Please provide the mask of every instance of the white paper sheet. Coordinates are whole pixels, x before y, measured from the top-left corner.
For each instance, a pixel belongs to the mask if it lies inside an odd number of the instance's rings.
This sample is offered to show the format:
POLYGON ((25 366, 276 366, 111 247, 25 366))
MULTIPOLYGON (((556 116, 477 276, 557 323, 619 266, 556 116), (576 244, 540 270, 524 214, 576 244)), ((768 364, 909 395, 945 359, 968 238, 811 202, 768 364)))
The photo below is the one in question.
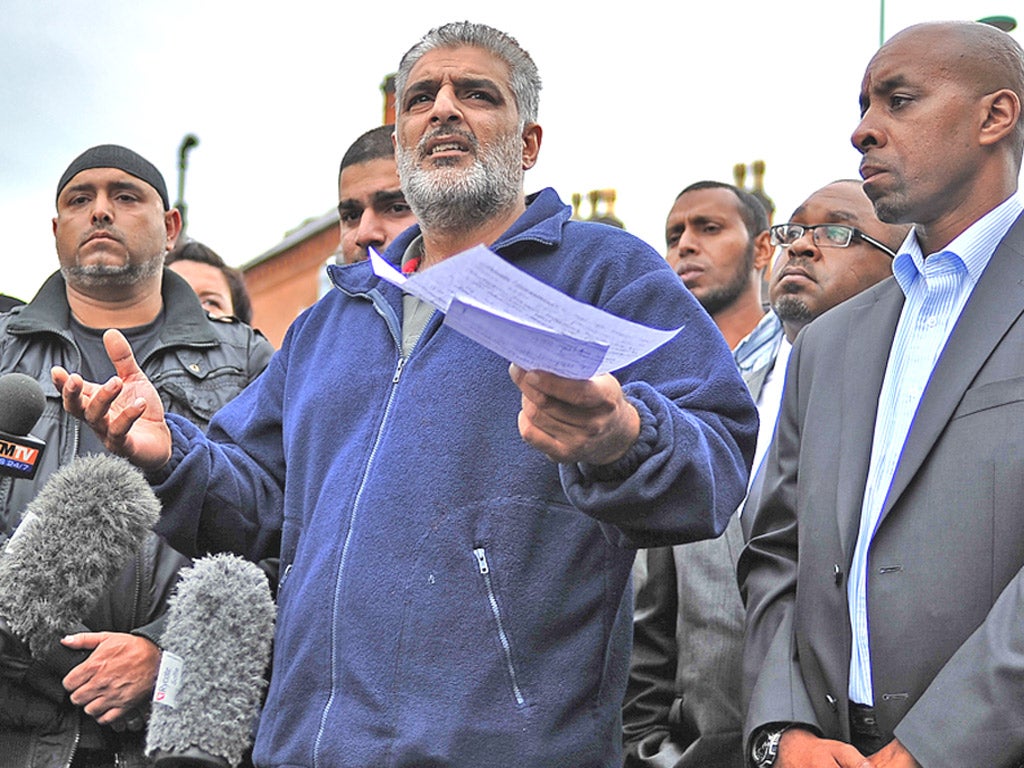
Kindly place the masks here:
POLYGON ((378 276, 446 313, 445 323, 456 330, 526 370, 545 370, 568 378, 585 379, 597 374, 617 370, 637 360, 673 338, 683 329, 657 330, 620 318, 574 299, 530 276, 481 245, 460 253, 409 277, 402 274, 370 248, 370 258, 374 271, 378 276))

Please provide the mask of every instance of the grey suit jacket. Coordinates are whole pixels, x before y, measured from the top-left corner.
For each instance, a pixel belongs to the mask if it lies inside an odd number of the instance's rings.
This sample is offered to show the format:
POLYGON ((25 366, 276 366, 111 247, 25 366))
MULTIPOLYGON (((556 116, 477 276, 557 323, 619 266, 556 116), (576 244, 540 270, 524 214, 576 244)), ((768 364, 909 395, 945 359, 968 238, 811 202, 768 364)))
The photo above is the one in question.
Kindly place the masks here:
MULTIPOLYGON (((711 540, 639 551, 634 576, 636 591, 633 656, 623 714, 626 768, 740 768, 744 767, 741 694, 742 645, 744 612, 736 579, 736 568, 743 541, 738 517, 733 517, 722 536, 711 540)), ((763 366, 743 375, 756 402, 766 377, 776 361, 774 356, 763 366)))
MULTIPOLYGON (((911 428, 869 554, 868 609, 875 704, 882 729, 893 732, 923 766, 1009 766, 1024 757, 1024 439, 1024 217, 1013 224, 978 283, 938 361, 911 428)), ((823 315, 801 333, 791 354, 776 438, 768 457, 763 495, 738 572, 748 605, 744 679, 751 694, 745 732, 775 721, 805 723, 829 738, 849 739, 847 690, 851 640, 846 581, 857 536, 878 397, 904 295, 891 278, 823 315)))

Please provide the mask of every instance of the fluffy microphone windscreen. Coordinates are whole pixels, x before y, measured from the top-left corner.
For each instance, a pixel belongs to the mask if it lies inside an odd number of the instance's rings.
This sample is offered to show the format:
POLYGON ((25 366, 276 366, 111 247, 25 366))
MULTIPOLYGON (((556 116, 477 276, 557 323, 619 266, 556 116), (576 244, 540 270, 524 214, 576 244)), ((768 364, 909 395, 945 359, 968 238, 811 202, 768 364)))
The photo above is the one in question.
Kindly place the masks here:
POLYGON ((0 376, 0 431, 17 436, 26 436, 35 425, 42 413, 45 406, 45 397, 39 383, 33 378, 23 373, 8 373, 0 376))
POLYGON ((93 455, 77 458, 53 474, 27 508, 21 523, 0 557, 0 615, 37 659, 59 643, 60 638, 77 627, 108 586, 140 548, 148 531, 158 520, 161 505, 140 471, 123 459, 108 455, 93 455))
POLYGON ((254 564, 230 554, 217 554, 197 560, 192 568, 184 569, 168 610, 167 625, 162 637, 163 659, 147 735, 146 753, 154 758, 156 765, 239 765, 252 740, 252 733, 259 710, 270 654, 276 610, 265 574, 254 564), (178 761, 187 754, 194 762, 178 761))

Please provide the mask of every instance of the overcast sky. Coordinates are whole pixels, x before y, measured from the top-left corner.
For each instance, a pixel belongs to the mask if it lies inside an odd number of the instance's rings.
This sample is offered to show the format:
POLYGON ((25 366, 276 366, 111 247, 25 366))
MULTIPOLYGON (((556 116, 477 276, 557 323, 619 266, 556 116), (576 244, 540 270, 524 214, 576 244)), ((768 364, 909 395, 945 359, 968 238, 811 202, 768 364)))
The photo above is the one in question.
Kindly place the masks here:
MULTIPOLYGON (((276 245, 286 232, 337 204, 337 162, 354 137, 382 121, 381 82, 424 31, 449 21, 467 19, 493 25, 514 35, 536 60, 544 81, 539 120, 545 131, 539 162, 526 176, 528 191, 553 185, 568 203, 571 193, 612 186, 618 193, 616 212, 631 231, 663 252, 663 221, 679 188, 703 178, 731 181, 735 162, 767 161, 766 191, 776 200, 781 221, 811 192, 833 179, 856 176, 858 157, 848 140, 858 118, 857 96, 865 65, 879 45, 879 1, 783 0, 776 2, 633 2, 572 4, 523 0, 515 3, 312 2, 296 0, 284 3, 126 0, 5 0, 0 35, 0 215, 0 291, 29 299, 57 264, 51 228, 57 179, 77 153, 98 143, 121 143, 141 153, 162 169, 173 201, 177 190, 177 147, 188 132, 201 140, 190 155, 185 195, 189 208, 189 233, 238 266, 276 245)), ((885 36, 918 21, 1014 13, 1007 0, 995 5, 959 0, 887 0, 885 36)))

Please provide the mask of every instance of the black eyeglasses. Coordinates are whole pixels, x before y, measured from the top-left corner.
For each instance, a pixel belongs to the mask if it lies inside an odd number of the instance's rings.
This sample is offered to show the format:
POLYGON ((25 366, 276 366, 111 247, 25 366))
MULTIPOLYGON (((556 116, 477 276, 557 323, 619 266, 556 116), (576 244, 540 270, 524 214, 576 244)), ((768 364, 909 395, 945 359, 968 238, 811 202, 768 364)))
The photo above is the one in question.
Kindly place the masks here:
POLYGON ((787 246, 791 245, 804 236, 806 232, 811 232, 813 241, 817 246, 830 246, 840 248, 847 248, 855 237, 883 251, 891 258, 895 257, 896 253, 882 243, 856 228, 845 225, 833 224, 824 224, 809 226, 791 223, 784 223, 770 227, 771 242, 772 246, 787 246))

